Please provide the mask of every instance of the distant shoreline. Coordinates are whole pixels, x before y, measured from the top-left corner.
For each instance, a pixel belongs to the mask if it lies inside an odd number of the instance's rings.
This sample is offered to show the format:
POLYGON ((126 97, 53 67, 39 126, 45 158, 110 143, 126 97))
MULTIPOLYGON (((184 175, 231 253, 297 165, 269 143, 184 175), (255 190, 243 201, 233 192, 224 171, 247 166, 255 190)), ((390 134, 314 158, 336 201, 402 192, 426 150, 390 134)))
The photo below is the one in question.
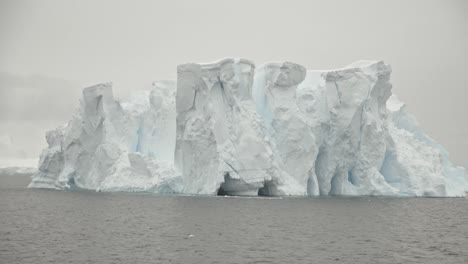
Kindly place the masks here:
POLYGON ((31 176, 39 170, 35 167, 18 167, 12 166, 14 167, 6 167, 0 168, 0 176, 31 176))

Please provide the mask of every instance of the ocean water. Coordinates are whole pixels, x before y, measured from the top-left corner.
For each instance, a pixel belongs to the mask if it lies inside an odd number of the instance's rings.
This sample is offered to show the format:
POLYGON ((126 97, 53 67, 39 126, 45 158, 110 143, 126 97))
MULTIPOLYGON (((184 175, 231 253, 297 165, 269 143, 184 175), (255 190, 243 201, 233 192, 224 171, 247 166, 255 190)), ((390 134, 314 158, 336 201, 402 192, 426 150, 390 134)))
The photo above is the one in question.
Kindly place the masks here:
POLYGON ((371 197, 349 198, 258 198, 163 196, 144 194, 82 192, 57 191, 25 188, 29 181, 28 177, 0 176, 0 263, 218 263, 468 263, 468 199, 406 198, 381 198, 371 197))

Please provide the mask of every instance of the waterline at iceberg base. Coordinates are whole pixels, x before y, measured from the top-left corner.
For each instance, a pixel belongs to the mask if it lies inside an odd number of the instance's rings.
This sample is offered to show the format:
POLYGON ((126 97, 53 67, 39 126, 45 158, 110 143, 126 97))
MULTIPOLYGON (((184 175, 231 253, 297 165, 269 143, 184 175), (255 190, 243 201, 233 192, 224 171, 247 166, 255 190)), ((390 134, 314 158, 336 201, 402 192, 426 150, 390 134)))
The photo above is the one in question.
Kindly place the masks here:
POLYGON ((405 106, 391 91, 391 67, 381 61, 359 61, 340 69, 326 71, 306 70, 303 66, 289 62, 268 63, 257 67, 249 60, 228 58, 213 63, 201 64, 191 63, 177 66, 177 82, 167 81, 155 82, 150 90, 136 91, 128 102, 121 102, 113 97, 112 84, 106 83, 85 88, 77 111, 67 125, 48 132, 46 136, 48 147, 42 152, 39 168, 29 187, 38 188, 72 189, 76 188, 103 191, 149 192, 167 194, 240 195, 263 195, 270 196, 293 195, 364 195, 462 197, 468 189, 468 181, 464 168, 451 165, 446 150, 423 132, 419 127, 414 117, 405 111, 405 106))

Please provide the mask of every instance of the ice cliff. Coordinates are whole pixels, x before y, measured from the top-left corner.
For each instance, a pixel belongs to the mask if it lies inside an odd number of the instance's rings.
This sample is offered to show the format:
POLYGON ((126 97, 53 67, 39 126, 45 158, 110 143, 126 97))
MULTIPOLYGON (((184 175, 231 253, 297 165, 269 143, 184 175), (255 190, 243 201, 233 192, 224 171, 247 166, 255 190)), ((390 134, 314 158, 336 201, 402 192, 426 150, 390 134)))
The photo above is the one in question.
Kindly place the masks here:
POLYGON ((138 191, 162 193, 249 195, 352 195, 427 196, 464 196, 468 188, 468 182, 463 168, 452 165, 445 150, 420 129, 414 117, 405 111, 405 105, 392 94, 390 81, 391 67, 381 61, 359 61, 340 69, 328 71, 308 71, 302 66, 291 62, 268 63, 256 68, 253 62, 243 59, 226 59, 202 65, 194 63, 180 65, 177 70, 177 82, 156 82, 150 90, 137 92, 129 102, 122 103, 113 97, 111 84, 101 84, 84 89, 78 110, 68 124, 47 133, 46 137, 49 147, 42 152, 38 170, 29 187, 65 189, 81 188, 102 191, 138 191))
POLYGON ((177 193, 181 192, 180 178, 172 166, 172 156, 175 128, 175 114, 174 89, 175 83, 171 82, 155 83, 152 91, 142 91, 134 95, 131 101, 127 103, 120 103, 113 96, 111 83, 101 84, 84 89, 79 108, 76 113, 68 124, 46 133, 46 137, 49 147, 43 151, 39 163, 39 171, 33 178, 30 187, 65 189, 76 188, 104 191, 145 191, 165 193, 177 193))

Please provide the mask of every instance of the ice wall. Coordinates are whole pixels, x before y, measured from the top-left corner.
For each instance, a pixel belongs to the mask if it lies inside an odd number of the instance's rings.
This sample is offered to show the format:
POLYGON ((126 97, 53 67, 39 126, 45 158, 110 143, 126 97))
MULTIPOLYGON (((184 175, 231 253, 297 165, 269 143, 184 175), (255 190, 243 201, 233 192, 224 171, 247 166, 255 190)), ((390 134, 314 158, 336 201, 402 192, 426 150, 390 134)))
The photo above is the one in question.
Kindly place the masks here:
POLYGON ((251 61, 243 59, 226 59, 206 64, 191 63, 180 65, 177 70, 177 82, 155 82, 152 89, 136 92, 130 100, 122 103, 113 97, 111 84, 102 84, 84 89, 78 110, 67 125, 48 132, 46 136, 49 146, 42 154, 38 173, 34 175, 30 187, 66 189, 88 189, 102 191, 140 191, 162 193, 241 195, 377 195, 404 196, 464 196, 468 188, 465 169, 451 164, 447 151, 422 131, 413 116, 406 112, 405 105, 392 94, 390 66, 381 61, 359 61, 340 69, 325 71, 311 71, 298 64, 287 62, 267 63, 256 68, 251 61))
POLYGON ((462 196, 464 191, 468 192, 468 182, 464 167, 455 166, 450 162, 448 152, 439 144, 423 132, 414 116, 406 112, 404 103, 399 100, 394 94, 387 102, 387 107, 390 113, 389 127, 391 138, 391 142, 386 154, 386 158, 381 170, 382 174, 391 181, 399 188, 401 193, 414 196, 462 196))
POLYGON ((305 114, 300 110, 296 100, 296 91, 299 85, 305 80, 306 74, 306 69, 301 65, 285 62, 287 63, 271 63, 263 65, 256 71, 255 79, 253 87, 253 95, 255 99, 257 111, 263 119, 266 129, 266 136, 274 141, 275 149, 274 157, 282 167, 290 179, 286 181, 275 181, 282 190, 284 185, 291 185, 286 188, 293 192, 287 194, 318 194, 317 183, 314 170, 314 162, 317 156, 318 150, 313 124, 309 124, 309 120, 305 114))
POLYGON ((391 67, 380 61, 358 61, 341 69, 326 71, 306 71, 302 66, 291 63, 269 63, 260 67, 255 76, 253 92, 259 114, 263 117, 268 135, 276 145, 275 156, 280 159, 285 171, 304 186, 308 186, 306 191, 310 195, 366 195, 431 196, 464 196, 464 168, 452 166, 445 150, 422 132, 414 118, 406 113, 402 104, 395 106, 395 97, 386 104, 392 94, 390 81, 391 67))
POLYGON ((29 187, 65 189, 71 189, 76 188, 103 191, 153 191, 167 193, 180 192, 177 182, 181 179, 172 167, 172 156, 174 143, 175 109, 174 97, 175 87, 175 82, 161 82, 154 84, 152 91, 142 91, 126 104, 122 104, 113 97, 111 83, 101 84, 84 89, 79 109, 68 124, 47 133, 46 137, 49 147, 43 151, 40 161, 39 171, 33 178, 29 187))
POLYGON ((279 173, 272 156, 272 149, 265 137, 261 121, 257 116, 251 92, 255 66, 251 61, 240 59, 226 59, 218 62, 206 64, 186 64, 178 66, 178 76, 176 101, 177 117, 177 134, 175 158, 175 164, 183 176, 184 180, 184 192, 194 194, 215 194, 225 180, 225 175, 229 174, 223 187, 224 191, 228 194, 237 195, 257 195, 259 188, 263 187, 263 182, 271 180, 272 176, 279 173))

